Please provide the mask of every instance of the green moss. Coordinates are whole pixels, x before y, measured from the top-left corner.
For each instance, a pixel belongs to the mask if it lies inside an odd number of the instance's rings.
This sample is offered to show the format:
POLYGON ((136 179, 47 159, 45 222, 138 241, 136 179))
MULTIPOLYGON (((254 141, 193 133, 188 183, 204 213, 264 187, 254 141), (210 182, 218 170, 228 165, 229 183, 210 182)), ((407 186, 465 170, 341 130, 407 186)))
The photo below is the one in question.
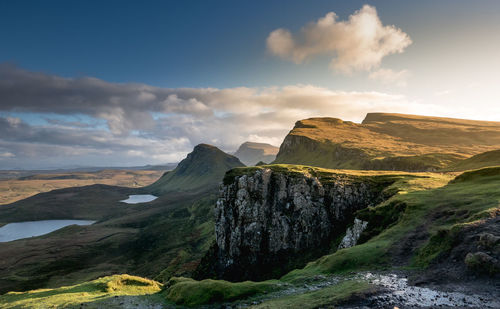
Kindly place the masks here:
POLYGON ((476 272, 490 274, 488 275, 493 275, 500 272, 500 267, 496 261, 493 261, 493 258, 487 254, 483 252, 477 252, 475 253, 468 253, 464 261, 468 268, 476 272))
POLYGON ((443 168, 459 161, 464 157, 462 156, 454 154, 436 153, 429 153, 429 154, 410 156, 393 156, 381 159, 374 159, 366 163, 363 167, 364 169, 383 170, 399 170, 418 171, 437 170, 443 168))
POLYGON ((300 308, 304 309, 311 308, 316 308, 329 307, 337 305, 357 297, 374 292, 377 288, 364 281, 349 280, 344 282, 315 291, 296 295, 288 296, 266 301, 254 307, 263 309, 266 308, 300 308))
POLYGON ((412 181, 431 182, 438 179, 446 179, 446 183, 450 178, 449 176, 429 173, 416 173, 392 171, 375 171, 353 170, 339 170, 300 165, 286 164, 272 164, 266 165, 249 167, 233 168, 226 173, 223 181, 224 185, 229 185, 233 183, 236 177, 247 175, 251 175, 260 170, 269 169, 274 172, 285 175, 288 177, 303 177, 304 175, 312 177, 317 177, 324 184, 338 181, 338 177, 342 177, 354 181, 378 183, 386 187, 388 183, 399 183, 391 188, 393 192, 386 191, 391 195, 397 192, 404 184, 408 184, 412 181))
POLYGON ((415 258, 414 257, 413 265, 420 267, 427 267, 433 261, 446 252, 452 249, 454 244, 456 240, 456 232, 452 232, 451 230, 438 230, 429 240, 426 245, 419 249, 415 258))
POLYGON ((500 176, 500 166, 496 167, 494 167, 484 168, 476 170, 465 172, 455 178, 452 182, 455 183, 470 181, 479 180, 485 177, 500 176))
POLYGON ((252 282, 248 281, 235 283, 221 280, 215 280, 209 279, 198 281, 188 278, 173 278, 167 283, 167 288, 164 292, 168 300, 180 305, 192 306, 230 301, 240 299, 259 294, 266 293, 280 289, 280 286, 277 281, 252 282))
POLYGON ((401 201, 397 200, 393 200, 386 203, 383 203, 374 207, 369 207, 361 210, 357 212, 356 217, 364 221, 367 221, 368 223, 367 229, 362 233, 358 242, 360 244, 365 242, 375 236, 379 234, 390 226, 398 222, 400 218, 403 214, 406 209, 407 204, 401 201))

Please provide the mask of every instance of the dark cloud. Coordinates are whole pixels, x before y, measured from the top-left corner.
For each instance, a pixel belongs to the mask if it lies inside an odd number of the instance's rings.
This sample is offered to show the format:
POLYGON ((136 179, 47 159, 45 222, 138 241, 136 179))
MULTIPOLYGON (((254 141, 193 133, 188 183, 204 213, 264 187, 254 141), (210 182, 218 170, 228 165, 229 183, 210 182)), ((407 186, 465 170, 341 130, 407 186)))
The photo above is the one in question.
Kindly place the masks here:
POLYGON ((128 160, 155 163, 174 161, 179 159, 195 145, 202 142, 214 144, 226 150, 233 150, 241 143, 247 140, 268 142, 278 145, 296 120, 314 116, 332 116, 352 120, 361 120, 368 111, 416 111, 422 106, 409 104, 404 97, 374 92, 341 92, 307 85, 261 88, 249 88, 243 87, 226 89, 204 88, 180 88, 174 89, 154 87, 142 84, 125 84, 111 83, 94 78, 66 78, 40 73, 26 71, 4 63, 0 68, 0 111, 4 116, 0 118, 0 168, 5 168, 13 162, 22 162, 23 158, 40 158, 54 156, 63 160, 81 160, 80 164, 92 156, 111 157, 124 162, 128 160), (45 124, 35 124, 20 120, 25 113, 38 115, 45 120, 45 124), (75 121, 77 115, 83 115, 93 121, 75 121))

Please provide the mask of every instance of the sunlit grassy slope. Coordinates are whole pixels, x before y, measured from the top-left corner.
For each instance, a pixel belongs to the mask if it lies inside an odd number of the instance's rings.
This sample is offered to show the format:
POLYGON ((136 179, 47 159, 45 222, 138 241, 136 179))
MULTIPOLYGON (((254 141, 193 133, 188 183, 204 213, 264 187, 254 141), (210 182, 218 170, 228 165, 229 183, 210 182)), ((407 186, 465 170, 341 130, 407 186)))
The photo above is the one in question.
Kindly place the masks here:
POLYGON ((285 139, 274 163, 302 164, 330 168, 357 169, 378 169, 420 171, 440 169, 479 153, 500 148, 500 122, 475 121, 445 118, 395 114, 372 113, 367 115, 362 124, 355 123, 334 118, 312 118, 298 121, 285 139))
POLYGON ((115 275, 71 286, 67 286, 54 289, 43 289, 24 292, 13 292, 0 296, 0 308, 79 308, 83 305, 87 308, 123 308, 123 304, 129 302, 144 305, 151 303, 163 303, 163 298, 158 295, 161 289, 162 285, 155 281, 139 277, 127 275, 115 275))
POLYGON ((456 163, 444 169, 450 171, 461 171, 477 169, 487 167, 500 166, 500 150, 493 150, 495 151, 490 151, 479 154, 465 160, 456 163))

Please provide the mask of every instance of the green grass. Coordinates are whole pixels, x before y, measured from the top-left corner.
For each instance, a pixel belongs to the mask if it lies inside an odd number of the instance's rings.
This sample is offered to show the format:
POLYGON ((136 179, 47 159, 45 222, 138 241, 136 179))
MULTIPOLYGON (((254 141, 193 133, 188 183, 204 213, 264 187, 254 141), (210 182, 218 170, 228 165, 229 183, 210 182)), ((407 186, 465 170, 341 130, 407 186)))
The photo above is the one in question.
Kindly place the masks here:
POLYGON ((453 178, 448 174, 441 174, 425 172, 378 171, 372 170, 355 170, 335 169, 289 164, 272 164, 249 167, 240 167, 231 169, 226 173, 223 181, 225 185, 231 184, 235 177, 252 174, 259 170, 269 169, 276 173, 280 173, 289 176, 303 177, 305 175, 319 178, 323 184, 337 181, 339 175, 362 181, 381 181, 392 180, 395 184, 391 187, 399 191, 416 190, 423 190, 435 187, 437 182, 440 186, 453 178))
POLYGON ((212 188, 217 188, 226 171, 230 170, 231 168, 244 166, 237 157, 227 154, 215 147, 210 145, 201 144, 196 146, 192 152, 183 160, 177 166, 174 170, 165 173, 162 177, 152 184, 143 189, 157 195, 163 195, 169 192, 186 192, 205 191, 212 188))
POLYGON ((251 308, 269 309, 280 308, 300 308, 304 309, 313 308, 330 307, 333 305, 337 305, 347 301, 358 295, 374 292, 376 288, 364 281, 348 280, 335 285, 311 292, 283 297, 266 301, 251 308))
POLYGON ((168 287, 165 292, 166 299, 180 305, 194 306, 199 305, 232 301, 264 293, 275 291, 281 288, 278 281, 274 280, 259 282, 253 282, 249 281, 233 283, 222 280, 213 280, 209 279, 198 281, 188 278, 177 277, 179 278, 172 278, 167 284, 168 287))
POLYGON ((458 162, 464 157, 456 154, 436 153, 428 153, 428 154, 409 156, 400 156, 388 157, 381 159, 373 159, 365 163, 363 167, 364 169, 385 170, 389 169, 396 170, 424 171, 429 170, 437 170, 458 162))
POLYGON ((410 115, 370 113, 362 124, 358 124, 333 118, 311 118, 298 121, 290 133, 286 136, 274 163, 300 164, 330 168, 420 171, 439 170, 478 153, 499 149, 500 145, 500 122, 486 122, 410 115))
MULTIPOLYGON (((234 181, 234 177, 250 174, 263 169, 270 169, 276 172, 300 176, 307 174, 320 178, 322 182, 335 181, 336 175, 346 175, 350 177, 359 177, 360 181, 384 181, 391 180, 392 184, 386 189, 393 194, 398 193, 398 197, 407 196, 413 192, 424 191, 446 185, 453 176, 448 175, 428 173, 408 173, 394 172, 360 171, 331 170, 304 166, 275 164, 255 167, 233 169, 226 174, 226 182, 234 181)), ((371 241, 359 246, 338 251, 332 255, 323 257, 316 261, 308 264, 304 269, 294 270, 280 279, 283 284, 299 283, 318 274, 329 273, 333 269, 338 273, 354 270, 365 269, 373 269, 374 264, 378 269, 387 265, 386 252, 391 243, 391 235, 385 236, 379 236, 378 242, 371 241)), ((211 288, 239 289, 235 286, 241 283, 231 283, 224 281, 212 280, 196 281, 189 279, 183 279, 179 284, 175 280, 170 282, 168 290, 168 299, 181 304, 194 304, 196 299, 200 300, 195 304, 203 304, 209 302, 220 301, 230 299, 226 296, 222 297, 219 292, 212 291, 211 288), (210 293, 215 292, 215 297, 210 293)), ((379 206, 391 211, 391 200, 379 206)), ((399 212, 403 212, 404 208, 397 211, 393 221, 397 221, 399 217, 399 212)), ((242 284, 248 285, 257 283, 246 282, 242 284)), ((402 226, 407 231, 411 228, 402 226)), ((388 226, 394 222, 388 222, 388 226)))
POLYGON ((411 192, 395 196, 385 204, 372 208, 371 211, 376 214, 380 207, 396 206, 405 203, 405 209, 397 217, 396 221, 386 229, 366 242, 351 248, 343 249, 310 263, 303 269, 295 270, 284 276, 281 280, 292 281, 322 273, 343 273, 349 271, 390 267, 392 253, 391 249, 404 239, 406 235, 420 227, 424 227, 431 236, 414 257, 411 262, 410 267, 426 267, 435 258, 451 248, 452 237, 460 227, 476 220, 482 220, 500 211, 500 168, 492 169, 475 171, 459 177, 446 186, 434 189, 411 192))
POLYGON ((89 307, 93 307, 97 301, 101 307, 112 307, 114 303, 105 304, 113 298, 123 296, 152 296, 157 302, 159 297, 153 296, 161 291, 162 285, 155 281, 139 277, 127 275, 114 275, 71 286, 62 287, 55 289, 42 289, 25 292, 11 292, 4 295, 0 296, 0 308, 7 308, 79 308, 81 304, 85 304, 89 307))
POLYGON ((500 150, 493 150, 495 151, 490 151, 479 154, 464 160, 458 162, 454 164, 452 164, 445 168, 445 170, 452 171, 462 171, 478 169, 486 167, 500 166, 500 150))
POLYGON ((17 214, 28 213, 31 204, 34 216, 44 216, 60 207, 70 204, 67 208, 72 208, 83 214, 86 209, 100 211, 108 216, 108 220, 103 220, 91 226, 71 226, 40 237, 1 244, 0 259, 8 268, 0 269, 0 294, 10 291, 22 291, 71 285, 118 273, 125 273, 152 278, 163 283, 173 276, 190 276, 214 239, 214 223, 213 208, 216 198, 216 191, 202 195, 172 194, 161 197, 146 207, 142 205, 128 205, 117 201, 127 197, 113 187, 65 189, 61 192, 47 193, 17 209, 17 214), (66 199, 58 197, 69 193, 74 195, 66 199), (120 210, 112 216, 112 211, 115 207, 120 210))
MULTIPOLYGON (((443 174, 358 171, 350 176, 357 177, 392 177, 394 181, 390 187, 386 189, 396 194, 387 201, 359 212, 360 217, 382 226, 380 229, 372 229, 365 242, 354 247, 340 250, 309 263, 306 267, 292 271, 278 280, 233 283, 220 280, 196 280, 176 277, 169 280, 162 294, 167 300, 179 305, 192 306, 233 301, 276 291, 290 284, 298 284, 319 274, 341 274, 352 271, 371 270, 390 268, 394 247, 404 241, 406 237, 420 228, 429 236, 427 242, 422 243, 416 253, 409 261, 408 267, 417 268, 425 268, 435 259, 453 246, 454 236, 462 227, 498 214, 500 210, 500 168, 488 168, 465 173, 449 181, 453 176, 443 174)), ((348 281, 321 290, 269 300, 259 305, 263 308, 275 308, 302 307, 309 308, 334 305, 350 298, 353 294, 368 292, 371 288, 367 282, 348 281)), ((74 290, 78 299, 91 299, 95 296, 107 298, 118 293, 136 293, 140 288, 135 283, 131 289, 126 287, 110 288, 108 283, 103 284, 97 280, 80 286, 90 295, 78 296, 80 287, 74 290)), ((332 171, 302 166, 274 165, 233 170, 225 177, 233 177, 264 168, 289 173, 309 173, 326 180, 332 171)), ((198 227, 195 237, 211 233, 213 222, 193 220, 211 212, 201 204, 189 207, 187 214, 198 227)), ((29 305, 32 300, 27 295, 46 292, 46 290, 23 293, 10 293, 1 297, 0 304, 5 304, 11 307, 29 305)), ((54 290, 41 298, 50 296, 52 301, 65 307, 69 292, 73 287, 54 290)), ((184 250, 178 250, 176 258, 182 263, 192 252, 184 250)), ((153 293, 156 288, 145 286, 153 293)), ((198 248, 207 248, 207 242, 198 248)), ((172 273, 167 268, 168 276, 172 273)), ((337 173, 348 173, 342 170, 337 173)))

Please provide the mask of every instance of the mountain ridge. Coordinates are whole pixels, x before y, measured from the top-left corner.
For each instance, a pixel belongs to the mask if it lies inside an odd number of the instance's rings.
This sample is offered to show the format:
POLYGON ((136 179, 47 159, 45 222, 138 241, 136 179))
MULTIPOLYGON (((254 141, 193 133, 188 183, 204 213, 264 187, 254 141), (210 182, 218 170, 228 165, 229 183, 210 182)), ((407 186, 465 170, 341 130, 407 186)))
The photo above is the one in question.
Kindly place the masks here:
POLYGON ((219 183, 222 179, 226 171, 236 167, 243 167, 244 165, 239 159, 226 153, 214 146, 206 144, 200 144, 195 146, 192 152, 188 154, 186 158, 180 162, 174 170, 166 172, 162 177, 152 184, 144 188, 154 194, 163 194, 176 191, 202 191, 216 188, 219 183))
POLYGON ((311 118, 297 121, 294 127, 285 138, 281 146, 274 163, 311 165, 328 168, 388 170, 427 171, 438 170, 479 153, 499 149, 500 145, 500 122, 467 120, 448 118, 399 114, 375 113, 369 113, 361 124, 330 117, 318 118, 311 118))

